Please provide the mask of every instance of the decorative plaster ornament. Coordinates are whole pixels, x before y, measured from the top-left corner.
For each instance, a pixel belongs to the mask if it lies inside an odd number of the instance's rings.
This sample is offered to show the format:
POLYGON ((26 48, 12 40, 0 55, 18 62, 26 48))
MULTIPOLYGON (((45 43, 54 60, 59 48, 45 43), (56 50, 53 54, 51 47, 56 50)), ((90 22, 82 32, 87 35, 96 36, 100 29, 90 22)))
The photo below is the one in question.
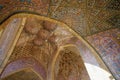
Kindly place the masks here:
POLYGON ((50 41, 48 42, 55 43, 56 41, 56 37, 58 37, 54 34, 50 36, 48 40, 50 41))
POLYGON ((39 30, 38 34, 37 32, 38 37, 44 40, 48 39, 49 35, 50 37, 50 32, 44 29, 40 29, 42 30, 39 30))
POLYGON ((33 39, 35 40, 33 41, 35 45, 39 46, 43 45, 43 40, 38 38, 35 38, 37 39, 33 39))
POLYGON ((55 23, 52 23, 48 21, 44 21, 43 26, 43 27, 49 31, 51 31, 55 30, 57 26, 56 25, 55 23))

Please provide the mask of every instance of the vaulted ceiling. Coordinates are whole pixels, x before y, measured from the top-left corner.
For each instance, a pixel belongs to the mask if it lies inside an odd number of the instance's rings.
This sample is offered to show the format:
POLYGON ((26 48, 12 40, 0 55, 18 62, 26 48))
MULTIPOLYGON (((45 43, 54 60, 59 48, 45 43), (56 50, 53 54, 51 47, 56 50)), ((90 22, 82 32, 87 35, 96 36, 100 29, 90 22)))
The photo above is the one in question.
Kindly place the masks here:
MULTIPOLYGON (((50 63, 50 59, 52 61, 51 55, 52 53, 56 53, 60 46, 64 44, 68 44, 70 43, 75 44, 80 51, 81 51, 80 54, 84 62, 94 64, 101 67, 101 63, 97 64, 93 57, 92 52, 78 37, 84 38, 82 39, 85 40, 88 45, 92 47, 103 61, 109 70, 114 76, 116 79, 120 79, 120 68, 119 70, 120 64, 120 0, 0 0, 0 25, 2 25, 13 15, 19 13, 23 13, 34 14, 39 16, 43 16, 47 18, 53 19, 54 21, 48 19, 46 20, 41 20, 33 16, 28 16, 26 22, 25 27, 22 32, 13 52, 7 63, 8 63, 22 57, 31 56, 35 58, 41 58, 39 60, 43 62, 42 64, 45 68, 45 71, 44 69, 38 69, 43 72, 39 72, 44 74, 42 76, 45 80, 47 75, 46 70, 49 67, 45 65, 51 64, 50 63), (77 39, 76 36, 72 33, 70 33, 68 28, 63 28, 61 24, 59 26, 55 21, 61 22, 63 23, 76 33, 77 33, 77 39), (38 40, 40 38, 35 38, 37 34, 42 39, 38 40), (62 31, 66 32, 66 34, 61 34, 62 31), (63 38, 64 42, 59 42, 59 39, 62 41, 63 38), (40 55, 39 52, 44 53, 46 53, 40 55), (46 39, 47 36, 51 36, 50 37, 46 39), (44 26, 50 26, 48 27, 43 28, 45 27, 44 26), (55 39, 58 39, 58 41, 55 41, 55 39), (57 30, 56 27, 56 23, 57 25, 57 30), (28 41, 25 42, 26 39, 28 41), (43 56, 42 58, 39 56, 43 56), (66 36, 65 41, 64 39, 66 36), (34 25, 35 29, 33 27, 34 25), (26 43, 25 45, 24 42, 26 43)), ((69 57, 69 56, 70 55, 64 54, 68 56, 63 56, 63 57, 60 62, 58 59, 58 63, 54 64, 59 65, 64 64, 64 61, 68 60, 65 64, 64 66, 73 65, 68 61, 71 60, 75 61, 73 59, 73 57, 77 55, 72 55, 72 57, 69 57), (65 59, 67 57, 68 57, 70 58, 65 59)), ((16 23, 15 24, 13 19, 10 23, 9 20, 7 24, 10 24, 10 26, 16 26, 21 21, 18 17, 18 19, 16 19, 16 23)), ((32 60, 26 59, 26 63, 24 59, 23 58, 22 61, 24 65, 25 65, 33 61, 34 64, 34 60, 32 60)), ((17 73, 7 77, 13 78, 12 77, 16 76, 22 72, 18 73, 17 73)), ((67 69, 63 66, 62 68, 66 70, 66 75, 68 74, 67 70, 71 70, 73 68, 67 69)), ((57 78, 61 79, 61 75, 60 76, 56 75, 55 77, 57 80, 57 78)), ((57 74, 62 74, 62 70, 60 69, 57 74)), ((79 66, 78 62, 74 62, 77 63, 75 65, 79 66)), ((9 71, 9 64, 8 66, 8 73, 9 71)), ((20 67, 22 66, 18 66, 16 67, 20 67)), ((85 69, 85 73, 86 75, 86 71, 85 69)), ((4 80, 8 80, 7 78, 4 80)), ((8 30, 9 32, 9 27, 8 30)), ((53 56, 56 54, 52 55, 53 56)), ((62 53, 60 56, 61 57, 62 53)), ((19 59, 18 62, 19 64, 19 59)))
POLYGON ((0 2, 0 22, 2 23, 6 18, 12 14, 20 12, 25 12, 37 14, 48 17, 58 20, 67 24, 68 25, 79 34, 84 37, 85 36, 93 35, 93 34, 101 32, 106 30, 115 28, 120 26, 120 1, 118 0, 73 0, 75 1, 71 0, 3 0, 1 1, 0 2))

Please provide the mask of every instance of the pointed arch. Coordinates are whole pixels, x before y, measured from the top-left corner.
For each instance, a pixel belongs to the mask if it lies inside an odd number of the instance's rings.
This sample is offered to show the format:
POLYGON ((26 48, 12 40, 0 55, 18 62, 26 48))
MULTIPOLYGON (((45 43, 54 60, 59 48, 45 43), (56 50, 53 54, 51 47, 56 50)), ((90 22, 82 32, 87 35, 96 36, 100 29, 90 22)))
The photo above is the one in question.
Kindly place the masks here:
POLYGON ((31 57, 23 57, 25 58, 20 58, 11 62, 8 64, 6 66, 1 74, 1 76, 0 77, 3 78, 7 76, 16 72, 16 71, 23 70, 25 68, 30 68, 34 70, 39 76, 40 74, 42 78, 46 80, 46 78, 47 74, 45 69, 43 65, 35 59, 31 57))

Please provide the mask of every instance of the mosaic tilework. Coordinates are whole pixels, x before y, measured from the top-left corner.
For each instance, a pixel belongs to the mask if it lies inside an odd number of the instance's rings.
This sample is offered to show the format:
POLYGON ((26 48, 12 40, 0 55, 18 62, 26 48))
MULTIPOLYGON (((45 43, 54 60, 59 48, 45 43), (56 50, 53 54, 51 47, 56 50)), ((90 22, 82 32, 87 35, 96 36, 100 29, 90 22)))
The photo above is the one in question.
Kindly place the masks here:
POLYGON ((111 7, 112 6, 109 2, 111 1, 109 0, 88 0, 87 3, 87 7, 86 12, 87 10, 87 15, 88 23, 87 23, 89 28, 90 34, 91 35, 104 31, 110 29, 115 28, 118 26, 114 26, 108 23, 107 20, 110 20, 108 19, 117 13, 114 13, 114 11, 108 10, 106 7, 108 3, 111 7))
POLYGON ((14 13, 15 12, 20 12, 21 11, 26 12, 30 12, 37 13, 41 15, 45 15, 43 16, 47 15, 49 4, 50 0, 11 0, 13 1, 9 0, 2 0, 4 1, 0 1, 0 7, 1 5, 0 10, 0 21, 6 17, 10 14, 14 13))
POLYGON ((87 29, 86 31, 87 28, 85 20, 84 22, 85 16, 81 10, 81 9, 72 8, 68 8, 60 7, 58 11, 57 9, 56 13, 55 11, 52 17, 53 18, 54 18, 67 24, 68 25, 74 30, 81 35, 86 36, 87 34, 87 29))
MULTIPOLYGON (((68 25, 75 31, 80 35, 84 37, 85 36, 87 36, 95 34, 100 32, 106 30, 117 27, 119 26, 114 26, 110 24, 105 20, 108 20, 110 16, 111 17, 117 13, 113 13, 114 11, 112 12, 108 10, 107 9, 106 7, 109 2, 109 0, 87 0, 87 3, 85 0, 77 1, 79 0, 70 1, 64 0, 66 1, 60 0, 56 1, 52 0, 51 4, 50 2, 50 7, 49 14, 50 12, 50 17, 56 19, 65 23, 68 25)), ((110 6, 112 6, 111 3, 110 6)), ((115 24, 117 24, 116 22, 115 24)))
POLYGON ((104 61, 114 75, 117 79, 118 80, 120 79, 120 29, 118 28, 119 29, 114 29, 104 32, 102 32, 98 34, 91 36, 90 36, 86 38, 89 42, 90 44, 91 42, 92 46, 94 46, 96 50, 97 50, 104 61))
POLYGON ((107 6, 108 9, 116 10, 120 10, 120 1, 118 0, 111 0, 107 6))
MULTIPOLYGON (((114 26, 107 21, 109 19, 115 15, 116 15, 116 12, 114 11, 117 11, 117 13, 120 13, 119 8, 119 4, 120 4, 119 0, 84 0, 49 0, 11 0, 13 1, 7 0, 3 0, 5 1, 0 1, 0 21, 1 21, 11 13, 16 12, 22 11, 29 12, 33 12, 44 16, 48 16, 48 17, 56 19, 65 23, 68 25, 75 31, 80 35, 84 37, 87 36, 95 34, 100 32, 106 30, 117 27, 119 26, 114 26), (92 20, 91 18, 92 16, 92 20)), ((115 24, 117 24, 116 22, 115 24)))
POLYGON ((87 35, 87 29, 86 31, 87 27, 86 24, 84 9, 85 11, 85 0, 79 1, 78 0, 70 1, 64 0, 66 1, 61 1, 61 4, 59 1, 59 6, 55 6, 54 4, 56 3, 51 3, 52 5, 50 7, 50 17, 56 19, 65 23, 68 25, 74 30, 81 35, 85 35, 83 36, 87 35))
POLYGON ((116 27, 120 27, 120 14, 115 14, 117 15, 113 15, 113 17, 109 18, 107 21, 108 23, 116 27))

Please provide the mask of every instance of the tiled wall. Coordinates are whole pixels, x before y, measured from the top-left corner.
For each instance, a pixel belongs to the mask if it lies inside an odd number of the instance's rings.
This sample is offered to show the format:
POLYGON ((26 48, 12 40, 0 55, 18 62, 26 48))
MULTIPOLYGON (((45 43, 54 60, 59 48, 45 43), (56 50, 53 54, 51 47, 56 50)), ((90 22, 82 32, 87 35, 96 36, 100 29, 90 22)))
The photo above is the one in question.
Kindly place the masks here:
POLYGON ((102 32, 98 34, 93 35, 86 38, 89 42, 90 43, 91 43, 98 52, 99 54, 102 58, 106 64, 113 74, 117 79, 118 80, 120 79, 120 29, 118 28, 119 29, 114 29, 103 32, 102 32))

